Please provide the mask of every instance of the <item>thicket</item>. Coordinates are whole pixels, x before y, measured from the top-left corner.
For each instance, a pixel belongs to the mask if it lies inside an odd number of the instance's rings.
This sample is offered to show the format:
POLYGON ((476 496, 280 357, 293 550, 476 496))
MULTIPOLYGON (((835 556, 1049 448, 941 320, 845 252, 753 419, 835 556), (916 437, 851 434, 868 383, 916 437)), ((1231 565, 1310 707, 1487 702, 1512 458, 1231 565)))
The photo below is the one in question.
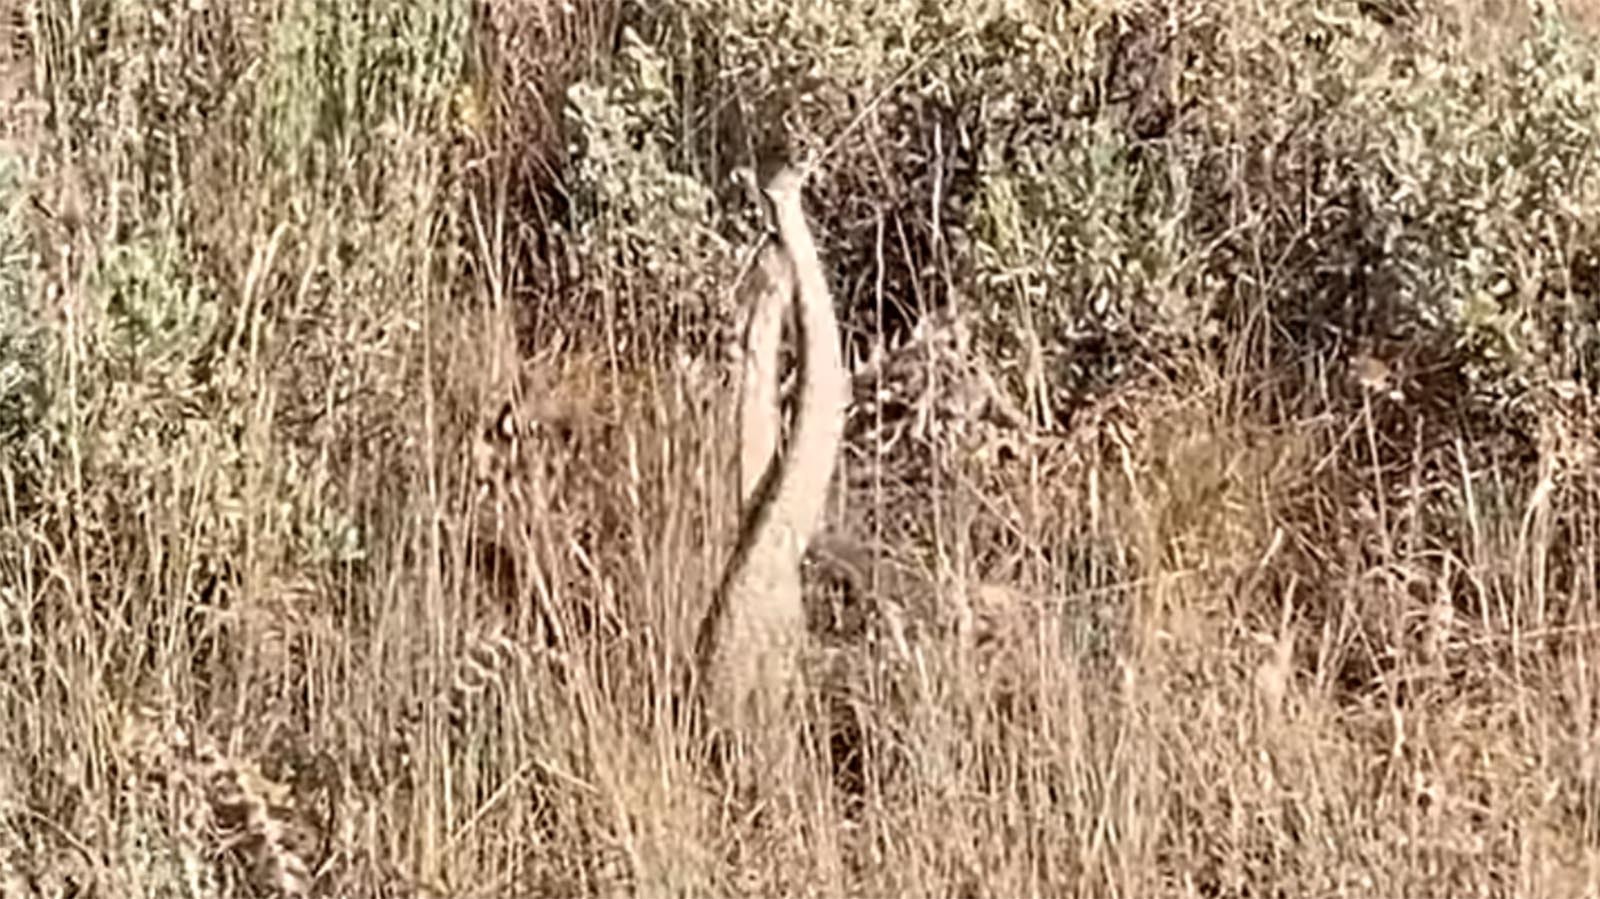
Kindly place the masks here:
POLYGON ((0 24, 0 519, 0 894, 51 896, 681 894, 1587 895, 1600 880, 1600 794, 1594 761, 1600 508, 1594 401, 1600 384, 1600 78, 1585 9, 1540 3, 1198 2, 571 3, 29 2, 0 24), (795 766, 775 771, 758 799, 729 789, 673 710, 693 634, 734 532, 729 409, 740 255, 756 231, 730 173, 776 148, 815 165, 807 199, 853 359, 888 362, 858 401, 830 528, 867 552, 870 583, 817 588, 812 674, 795 766), (508 399, 540 426, 493 452, 508 399), (989 383, 1012 413, 979 421, 963 391, 989 383))

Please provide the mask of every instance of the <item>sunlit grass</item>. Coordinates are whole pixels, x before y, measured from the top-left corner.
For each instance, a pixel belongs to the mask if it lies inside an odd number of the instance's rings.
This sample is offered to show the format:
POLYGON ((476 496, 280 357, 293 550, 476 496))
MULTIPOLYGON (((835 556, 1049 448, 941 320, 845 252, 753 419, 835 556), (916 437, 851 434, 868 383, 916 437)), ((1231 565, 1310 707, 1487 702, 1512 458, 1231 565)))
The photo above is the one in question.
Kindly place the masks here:
POLYGON ((645 12, 596 4, 33 4, 10 16, 0 76, 49 110, 24 141, 0 143, 0 781, 0 895, 36 895, 1593 895, 1600 880, 1600 801, 1593 758, 1600 498, 1595 449, 1600 100, 1587 33, 1531 10, 1431 12, 1378 4, 899 4, 849 18, 829 6, 687 3, 645 12), (911 344, 862 383, 829 529, 844 555, 811 566, 815 629, 790 754, 750 785, 713 764, 679 705, 693 635, 733 536, 731 290, 749 228, 725 176, 776 138, 823 158, 807 197, 854 355, 911 344))

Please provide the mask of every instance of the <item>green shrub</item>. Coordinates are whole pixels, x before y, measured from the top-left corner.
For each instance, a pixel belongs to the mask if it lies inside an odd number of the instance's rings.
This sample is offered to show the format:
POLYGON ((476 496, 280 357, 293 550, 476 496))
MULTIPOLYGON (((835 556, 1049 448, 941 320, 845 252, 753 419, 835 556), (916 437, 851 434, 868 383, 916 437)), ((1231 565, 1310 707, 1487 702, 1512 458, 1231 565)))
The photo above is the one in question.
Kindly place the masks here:
POLYGON ((1383 28, 1362 16, 1307 10, 1279 11, 1276 19, 1237 22, 1237 57, 1210 58, 1199 68, 1197 92, 1205 98, 1196 135, 1192 235, 1235 323, 1264 308, 1287 341, 1278 345, 1287 352, 1348 352, 1367 340, 1407 340, 1452 354, 1472 382, 1490 393, 1513 389, 1535 376, 1573 378, 1583 358, 1593 358, 1596 285, 1581 275, 1594 251, 1600 181, 1592 162, 1600 145, 1600 91, 1595 87, 1593 42, 1545 18, 1533 34, 1499 51, 1463 55, 1455 42, 1425 39, 1445 26, 1425 12, 1383 28), (1254 61, 1290 58, 1296 64, 1274 68, 1254 61))

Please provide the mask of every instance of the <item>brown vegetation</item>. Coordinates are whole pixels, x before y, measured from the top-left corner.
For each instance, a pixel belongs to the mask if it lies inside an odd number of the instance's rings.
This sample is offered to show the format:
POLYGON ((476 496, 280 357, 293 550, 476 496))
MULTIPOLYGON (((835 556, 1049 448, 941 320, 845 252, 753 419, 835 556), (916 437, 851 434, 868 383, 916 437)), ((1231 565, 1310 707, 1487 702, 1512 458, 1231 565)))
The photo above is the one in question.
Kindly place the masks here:
POLYGON ((1600 94, 1590 4, 1381 0, 884 4, 674 3, 72 4, 25 0, 0 10, 0 722, 0 896, 770 895, 1593 896, 1600 894, 1600 621, 1600 94), (738 529, 733 286, 752 234, 726 176, 776 142, 822 162, 806 196, 855 379, 843 457, 810 578, 805 688, 795 709, 793 763, 767 772, 758 797, 734 788, 677 708, 700 620, 738 529))

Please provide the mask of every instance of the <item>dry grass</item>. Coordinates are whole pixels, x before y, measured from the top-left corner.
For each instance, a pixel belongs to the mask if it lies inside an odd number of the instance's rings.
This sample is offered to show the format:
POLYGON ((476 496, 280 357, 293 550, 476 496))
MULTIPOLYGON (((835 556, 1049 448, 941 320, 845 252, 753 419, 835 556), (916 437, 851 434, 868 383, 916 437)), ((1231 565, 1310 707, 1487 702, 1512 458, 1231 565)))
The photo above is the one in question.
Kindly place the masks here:
POLYGON ((645 15, 605 4, 20 3, 0 27, 0 590, 0 896, 1041 895, 1600 896, 1600 423, 1595 406, 1600 358, 1600 103, 1591 38, 1532 5, 1375 3, 887 4, 853 17, 809 5, 683 3, 645 15), (788 759, 751 788, 720 775, 677 707, 695 632, 735 530, 730 299, 742 226, 720 185, 755 147, 785 134, 798 148, 832 148, 810 206, 849 336, 864 363, 830 522, 852 556, 844 582, 814 589, 808 695, 788 759))

